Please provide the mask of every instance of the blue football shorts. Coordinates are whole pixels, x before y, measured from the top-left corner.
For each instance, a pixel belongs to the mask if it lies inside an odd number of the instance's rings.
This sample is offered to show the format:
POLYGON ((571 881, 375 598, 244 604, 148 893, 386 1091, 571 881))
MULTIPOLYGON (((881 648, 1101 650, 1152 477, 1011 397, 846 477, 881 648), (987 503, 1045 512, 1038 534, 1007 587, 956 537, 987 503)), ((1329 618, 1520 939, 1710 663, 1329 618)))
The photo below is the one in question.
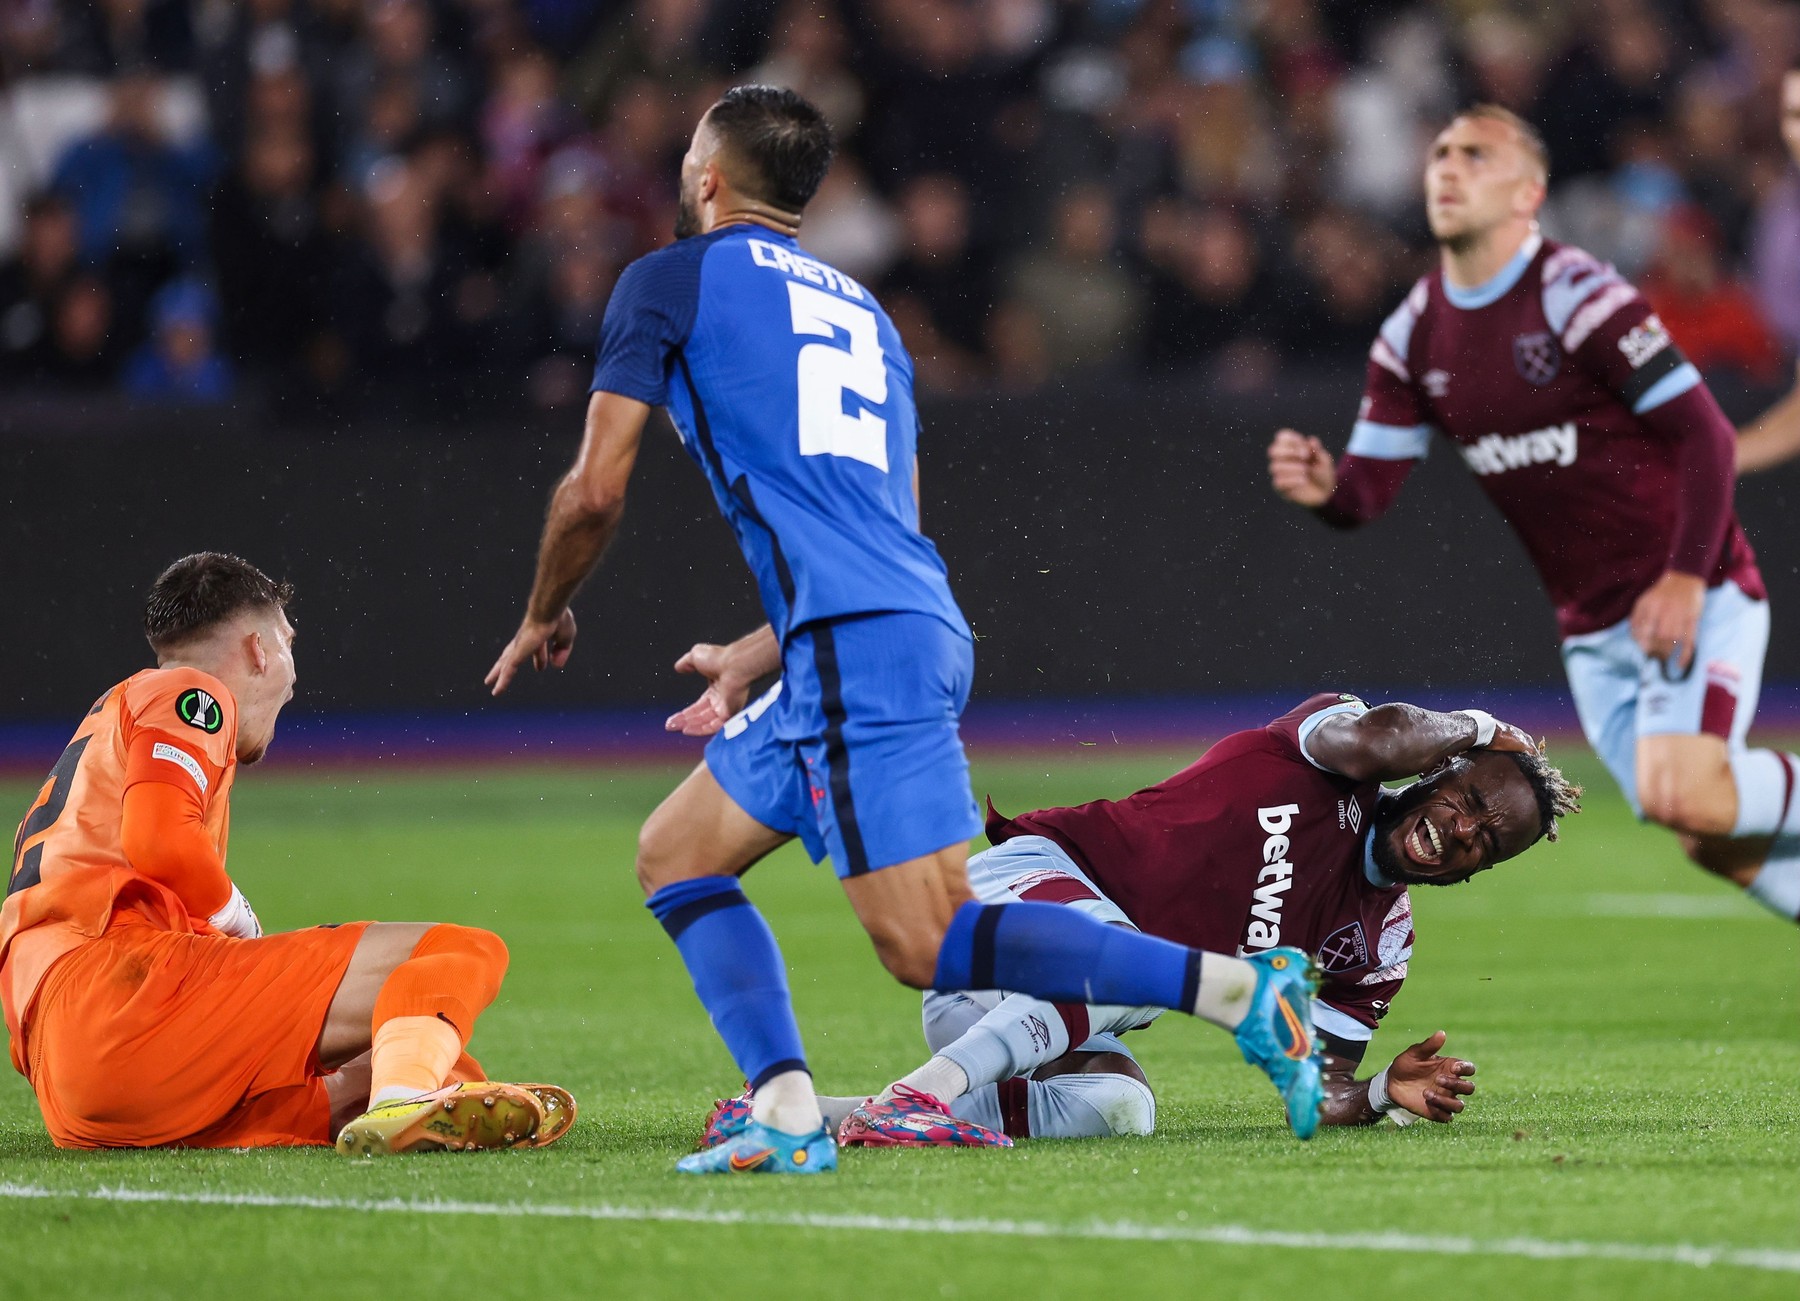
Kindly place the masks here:
POLYGON ((973 644, 967 633, 929 615, 896 611, 815 623, 792 633, 783 652, 783 678, 715 734, 704 754, 709 770, 732 800, 757 821, 779 833, 798 836, 815 863, 828 856, 842 879, 931 854, 979 835, 981 826, 958 726, 973 682, 973 644))

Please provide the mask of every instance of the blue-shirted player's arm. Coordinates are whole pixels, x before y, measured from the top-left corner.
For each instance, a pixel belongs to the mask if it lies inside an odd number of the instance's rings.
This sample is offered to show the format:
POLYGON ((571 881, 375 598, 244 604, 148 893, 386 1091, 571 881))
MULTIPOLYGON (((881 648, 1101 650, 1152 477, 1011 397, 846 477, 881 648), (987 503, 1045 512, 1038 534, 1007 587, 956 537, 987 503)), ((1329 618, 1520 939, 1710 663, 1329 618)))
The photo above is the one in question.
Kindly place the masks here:
POLYGON ((694 737, 710 737, 747 706, 752 685, 781 669, 781 648, 771 625, 767 623, 729 644, 697 643, 674 664, 677 672, 699 674, 709 683, 698 700, 665 720, 665 729, 694 737))
POLYGON ((626 488, 651 408, 641 401, 606 391, 591 395, 582 445, 573 466, 560 480, 553 495, 540 545, 535 580, 522 624, 484 680, 495 696, 502 693, 526 661, 538 669, 564 666, 572 649, 576 628, 568 603, 581 583, 596 566, 623 514, 626 488))
POLYGON ((577 630, 567 603, 597 564, 622 515, 627 484, 650 409, 665 403, 672 355, 686 342, 697 312, 700 264, 707 241, 687 240, 638 260, 625 270, 614 289, 602 324, 583 442, 575 463, 556 487, 541 540, 536 576, 524 620, 485 679, 494 696, 502 693, 526 661, 538 669, 566 664, 577 630))

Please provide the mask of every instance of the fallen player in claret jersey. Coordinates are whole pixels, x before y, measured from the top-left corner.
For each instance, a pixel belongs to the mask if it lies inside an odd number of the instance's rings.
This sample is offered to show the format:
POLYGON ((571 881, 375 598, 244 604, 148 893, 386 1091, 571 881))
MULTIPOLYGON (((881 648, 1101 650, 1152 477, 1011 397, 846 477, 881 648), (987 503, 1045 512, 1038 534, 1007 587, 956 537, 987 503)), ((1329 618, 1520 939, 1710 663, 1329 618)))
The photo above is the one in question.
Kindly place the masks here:
MULTIPOLYGON (((990 812, 988 833, 995 846, 970 860, 971 884, 983 903, 1022 899, 1061 903, 1108 922, 1215 951, 1252 953, 1290 945, 1314 954, 1324 982, 1314 1002, 1314 1026, 1325 1046, 1324 1124, 1373 1124, 1389 1113, 1448 1123, 1474 1091, 1472 1063, 1440 1055, 1442 1032, 1408 1048, 1370 1079, 1355 1078, 1371 1038, 1406 976, 1414 939, 1408 886, 1458 884, 1557 835, 1557 818, 1578 810, 1579 794, 1524 733, 1477 710, 1440 713, 1396 703, 1370 708, 1350 695, 1316 695, 1268 725, 1227 736, 1181 773, 1124 799, 1006 817, 990 812), (1379 785, 1420 773, 1425 777, 1396 793, 1379 785)), ((875 1096, 820 1099, 847 1146, 1007 1145, 1012 1137, 1091 1137, 1152 1132, 1156 1105, 1145 1074, 1119 1035, 1146 1026, 1160 1014, 1156 1008, 1053 1004, 1001 991, 933 992, 924 998, 924 1027, 932 1059, 875 1096)), ((706 1130, 709 1138, 746 1104, 735 1098, 719 1104, 706 1130)))

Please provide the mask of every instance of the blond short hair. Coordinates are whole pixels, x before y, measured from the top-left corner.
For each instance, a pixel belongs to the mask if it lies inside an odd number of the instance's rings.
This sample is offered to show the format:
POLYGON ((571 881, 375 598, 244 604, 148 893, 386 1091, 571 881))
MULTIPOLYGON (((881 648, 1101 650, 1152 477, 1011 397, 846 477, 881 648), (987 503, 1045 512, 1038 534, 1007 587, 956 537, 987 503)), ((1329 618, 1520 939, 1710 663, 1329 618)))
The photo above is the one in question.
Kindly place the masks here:
POLYGON ((1549 151, 1541 134, 1533 124, 1517 113, 1501 105, 1492 103, 1480 103, 1458 112, 1452 120, 1477 119, 1500 122, 1512 128, 1532 163, 1539 182, 1547 184, 1549 175, 1549 151))

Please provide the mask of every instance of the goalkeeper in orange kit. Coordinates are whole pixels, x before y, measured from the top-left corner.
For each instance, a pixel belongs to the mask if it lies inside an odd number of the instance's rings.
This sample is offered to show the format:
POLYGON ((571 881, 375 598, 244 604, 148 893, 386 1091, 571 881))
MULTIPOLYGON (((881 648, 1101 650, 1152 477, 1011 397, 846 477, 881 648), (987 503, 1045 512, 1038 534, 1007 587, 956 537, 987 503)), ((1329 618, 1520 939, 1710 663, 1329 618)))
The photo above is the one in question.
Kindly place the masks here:
POLYGON ((145 632, 159 663, 108 690, 87 713, 17 830, 0 927, 0 992, 14 1065, 31 1081, 52 1139, 62 1147, 235 1147, 332 1143, 348 1154, 544 1145, 564 1134, 575 1117, 572 1099, 555 1086, 491 1083, 464 1049, 476 1019, 497 994, 508 962, 505 945, 490 932, 452 925, 353 922, 267 936, 225 868, 230 793, 238 764, 260 760, 296 681, 288 588, 232 555, 202 553, 179 560, 156 579, 145 613, 145 632))

